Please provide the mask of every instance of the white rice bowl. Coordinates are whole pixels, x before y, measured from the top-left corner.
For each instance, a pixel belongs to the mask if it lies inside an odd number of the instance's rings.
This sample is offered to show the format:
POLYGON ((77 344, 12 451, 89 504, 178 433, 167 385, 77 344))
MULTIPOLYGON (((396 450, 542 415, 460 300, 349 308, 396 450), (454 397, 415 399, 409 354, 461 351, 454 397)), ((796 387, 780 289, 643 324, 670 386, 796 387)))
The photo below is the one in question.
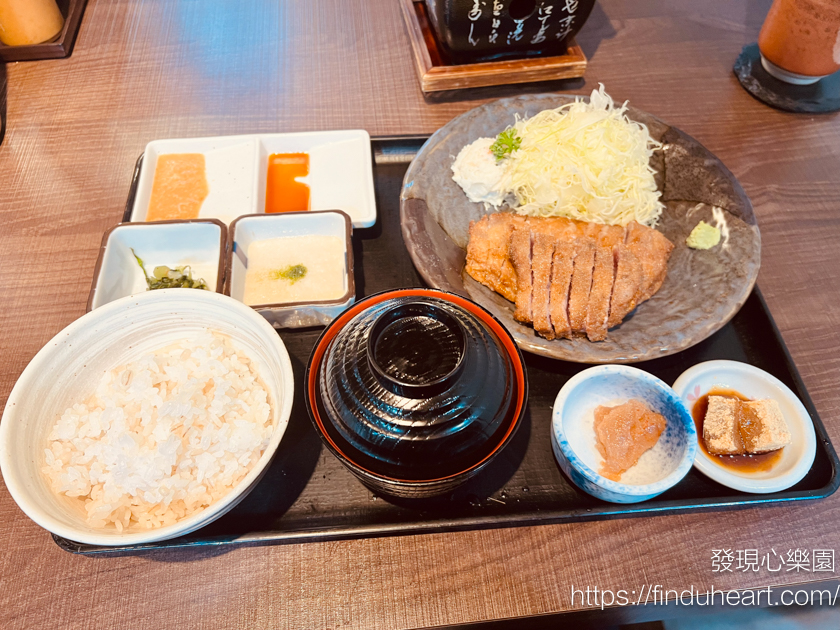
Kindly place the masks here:
POLYGON ((9 397, 0 426, 0 468, 11 495, 29 517, 53 533, 77 542, 98 545, 125 545, 169 539, 194 531, 232 509, 256 484, 269 465, 288 423, 293 399, 293 377, 290 359, 277 333, 256 311, 229 297, 201 290, 167 289, 127 297, 90 312, 59 333, 30 361, 9 397), (164 350, 168 355, 153 359, 164 350))

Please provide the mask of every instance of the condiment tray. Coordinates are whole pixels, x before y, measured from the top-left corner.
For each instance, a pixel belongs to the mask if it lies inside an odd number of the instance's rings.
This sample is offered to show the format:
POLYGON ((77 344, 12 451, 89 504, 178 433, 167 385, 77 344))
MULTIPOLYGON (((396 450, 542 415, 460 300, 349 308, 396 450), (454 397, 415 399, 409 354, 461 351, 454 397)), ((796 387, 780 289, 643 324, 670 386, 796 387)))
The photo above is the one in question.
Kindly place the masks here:
MULTIPOLYGON (((55 537, 62 549, 77 553, 111 553, 170 547, 240 544, 263 544, 504 527, 726 509, 823 498, 835 492, 840 482, 837 473, 839 460, 760 292, 756 288, 738 314, 718 332, 695 346, 674 355, 634 365, 671 384, 690 366, 717 358, 749 363, 774 375, 799 397, 813 421, 817 438, 816 459, 804 478, 786 491, 767 494, 747 494, 720 485, 693 468, 681 482, 650 501, 631 505, 608 504, 578 490, 559 468, 551 448, 552 403, 565 382, 588 366, 525 353, 529 382, 529 405, 519 431, 505 450, 483 472, 448 496, 434 500, 398 500, 376 495, 360 483, 337 459, 325 450, 307 415, 302 388, 298 386, 288 430, 264 479, 240 505, 216 522, 187 536, 165 542, 123 547, 96 547, 55 537)), ((389 289, 423 286, 400 236, 399 199, 404 173, 426 138, 391 138, 372 141, 375 163, 373 174, 380 213, 378 223, 371 229, 354 231, 355 281, 359 298, 389 289)), ((307 361, 322 329, 283 330, 279 333, 291 355, 296 383, 303 383, 307 361)))
POLYGON ((239 216, 265 212, 266 176, 269 155, 276 153, 307 153, 310 161, 309 175, 299 180, 310 187, 310 210, 341 210, 348 214, 356 228, 370 227, 375 223, 377 214, 373 183, 370 138, 366 131, 360 130, 331 131, 156 140, 146 146, 127 221, 137 222, 146 221, 158 159, 161 155, 199 153, 205 157, 205 171, 209 191, 201 206, 198 218, 216 218, 228 224, 239 216))

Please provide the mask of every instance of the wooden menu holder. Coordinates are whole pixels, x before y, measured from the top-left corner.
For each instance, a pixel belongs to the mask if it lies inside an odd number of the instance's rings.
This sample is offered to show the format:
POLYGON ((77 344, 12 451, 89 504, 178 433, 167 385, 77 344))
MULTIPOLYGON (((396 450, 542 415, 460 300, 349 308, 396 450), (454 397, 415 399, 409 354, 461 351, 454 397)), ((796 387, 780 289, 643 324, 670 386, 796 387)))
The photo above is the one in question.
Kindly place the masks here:
POLYGON ((566 54, 557 56, 495 61, 456 65, 447 65, 441 54, 434 34, 431 29, 424 0, 399 0, 411 42, 415 63, 423 93, 440 91, 581 77, 585 73, 587 58, 574 39, 570 39, 566 54))

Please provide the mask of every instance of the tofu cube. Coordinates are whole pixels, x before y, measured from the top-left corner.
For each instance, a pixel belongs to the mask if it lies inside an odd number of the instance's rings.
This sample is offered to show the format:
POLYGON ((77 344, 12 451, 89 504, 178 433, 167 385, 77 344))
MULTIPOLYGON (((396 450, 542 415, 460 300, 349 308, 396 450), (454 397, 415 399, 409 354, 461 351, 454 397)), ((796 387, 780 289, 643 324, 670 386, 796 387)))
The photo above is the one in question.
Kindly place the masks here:
POLYGON ((779 449, 785 446, 791 442, 791 436, 784 419, 778 402, 771 399, 766 399, 742 403, 748 411, 743 416, 752 415, 757 419, 756 428, 744 442, 748 453, 762 453, 779 449))
POLYGON ((737 411, 739 400, 732 398, 712 395, 708 397, 708 407, 703 424, 703 439, 709 452, 715 454, 738 454, 744 452, 738 429, 737 419, 738 415, 737 411))

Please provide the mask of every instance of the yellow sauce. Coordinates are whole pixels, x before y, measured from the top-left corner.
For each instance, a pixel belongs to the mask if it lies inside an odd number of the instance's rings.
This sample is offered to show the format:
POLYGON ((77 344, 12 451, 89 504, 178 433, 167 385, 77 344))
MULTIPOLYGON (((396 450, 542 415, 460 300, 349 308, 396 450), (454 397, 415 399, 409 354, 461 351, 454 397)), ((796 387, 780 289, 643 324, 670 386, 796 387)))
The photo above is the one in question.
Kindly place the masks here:
POLYGON ((311 235, 295 237, 280 237, 253 242, 249 247, 247 254, 248 262, 243 299, 244 303, 253 306, 259 305, 325 301, 339 299, 346 293, 345 274, 345 240, 336 236, 311 235))

